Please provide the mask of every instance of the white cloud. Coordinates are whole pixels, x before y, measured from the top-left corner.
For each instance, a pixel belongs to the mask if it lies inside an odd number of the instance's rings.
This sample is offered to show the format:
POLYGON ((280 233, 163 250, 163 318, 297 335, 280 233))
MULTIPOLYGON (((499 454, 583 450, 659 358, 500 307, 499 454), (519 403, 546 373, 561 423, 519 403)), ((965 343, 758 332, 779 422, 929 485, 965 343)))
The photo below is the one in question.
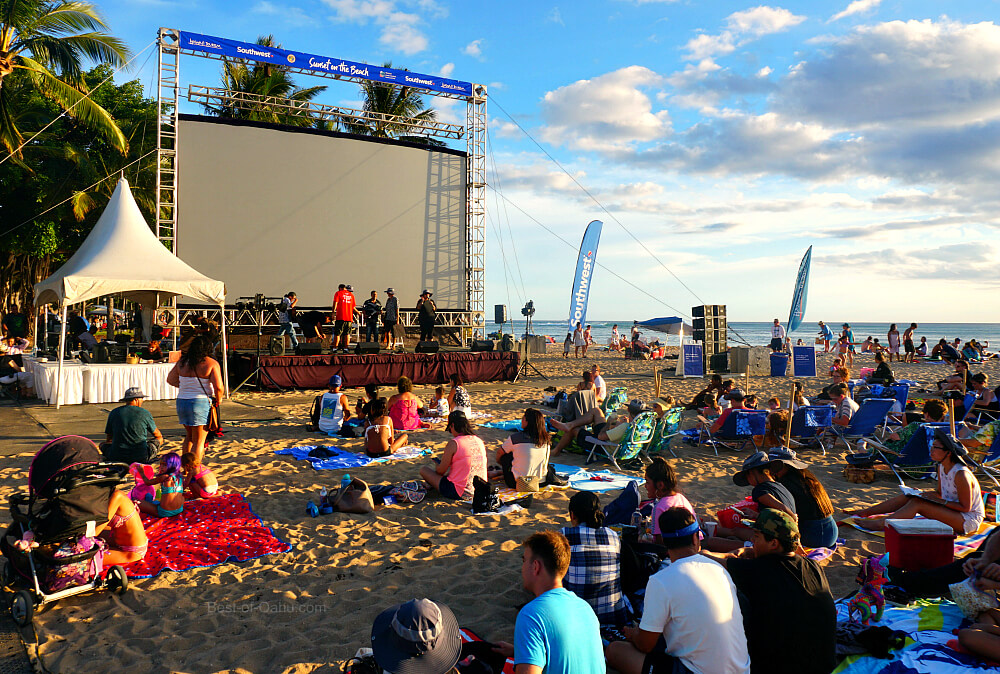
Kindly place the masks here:
MULTIPOLYGON (((992 244, 980 242, 947 244, 934 248, 902 250, 897 247, 860 254, 821 255, 816 258, 817 263, 837 268, 877 266, 881 271, 888 271, 900 280, 911 279, 953 281, 968 285, 973 278, 979 283, 992 286, 1000 285, 1000 281, 993 272, 999 250, 992 244)), ((884 273, 879 279, 885 281, 884 273)))
POLYGON ((876 8, 880 5, 882 0, 853 0, 845 9, 831 17, 830 22, 837 21, 843 18, 854 15, 868 12, 876 8))
POLYGON ((549 142, 585 150, 604 150, 623 149, 635 142, 645 142, 664 137, 670 132, 670 119, 667 111, 653 112, 650 98, 640 89, 662 85, 663 77, 644 67, 631 66, 588 80, 581 80, 547 93, 542 100, 542 113, 547 125, 542 132, 543 138, 549 142))
POLYGON ((416 15, 397 12, 390 14, 388 22, 385 26, 379 40, 381 44, 407 55, 412 55, 426 50, 428 46, 428 39, 417 26, 420 20, 416 15))
POLYGON ((443 65, 439 71, 439 75, 443 77, 451 77, 455 67, 454 63, 449 62, 443 65))
POLYGON ((552 7, 552 9, 546 17, 546 21, 554 23, 565 26, 559 7, 552 7))
POLYGON ((795 15, 787 9, 763 6, 753 8, 733 13, 726 18, 726 29, 717 34, 701 34, 690 40, 684 47, 688 58, 694 60, 710 59, 731 53, 739 47, 763 36, 784 31, 801 23, 805 20, 804 16, 795 15))
POLYGON ((467 55, 476 58, 480 58, 482 55, 482 47, 483 39, 478 39, 471 42, 463 48, 462 52, 467 55))
POLYGON ((404 6, 417 10, 427 16, 435 18, 445 15, 446 11, 433 0, 321 0, 334 11, 333 19, 338 22, 351 23, 363 25, 371 22, 382 28, 378 42, 391 49, 409 55, 420 53, 428 48, 429 42, 421 27, 425 18, 420 14, 400 10, 404 6))
POLYGON ((765 66, 757 71, 756 76, 760 78, 764 78, 768 76, 773 72, 772 68, 765 66))

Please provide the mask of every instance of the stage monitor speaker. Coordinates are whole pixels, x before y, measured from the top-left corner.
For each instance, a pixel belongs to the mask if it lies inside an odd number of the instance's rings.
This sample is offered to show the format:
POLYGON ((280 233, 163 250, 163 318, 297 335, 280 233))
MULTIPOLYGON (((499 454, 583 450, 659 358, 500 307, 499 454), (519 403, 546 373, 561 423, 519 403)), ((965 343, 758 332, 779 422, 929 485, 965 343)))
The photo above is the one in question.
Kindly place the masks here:
POLYGON ((492 352, 495 347, 495 342, 492 340, 473 340, 470 350, 474 352, 492 352))
POLYGON ((116 333, 114 341, 122 345, 126 345, 132 342, 133 333, 116 333))
POLYGON ((495 315, 494 324, 503 324, 509 321, 508 317, 506 305, 500 304, 495 305, 495 315))
POLYGON ((440 344, 436 341, 419 341, 415 348, 415 353, 426 353, 431 354, 438 353, 440 344))
POLYGON ((296 346, 295 351, 296 355, 322 355, 323 345, 319 342, 315 343, 301 343, 296 346))
POLYGON ((268 342, 268 353, 272 356, 285 356, 285 350, 284 337, 281 335, 273 335, 268 342))
POLYGON ((378 342, 360 342, 356 344, 354 352, 357 355, 365 355, 378 354, 381 347, 378 342))
POLYGON ((84 351, 80 351, 78 355, 79 360, 85 364, 90 364, 94 362, 89 352, 84 351))
POLYGON ((108 345, 102 342, 97 344, 94 350, 94 362, 101 364, 105 364, 110 362, 110 358, 108 345))

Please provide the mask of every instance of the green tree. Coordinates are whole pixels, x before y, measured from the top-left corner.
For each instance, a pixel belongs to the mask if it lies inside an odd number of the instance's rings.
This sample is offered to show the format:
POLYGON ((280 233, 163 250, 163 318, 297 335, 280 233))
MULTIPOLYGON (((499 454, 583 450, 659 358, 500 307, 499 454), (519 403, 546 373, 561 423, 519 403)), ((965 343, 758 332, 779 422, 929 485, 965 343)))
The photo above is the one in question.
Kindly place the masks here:
POLYGON ((0 0, 0 144, 8 154, 14 154, 25 138, 17 122, 23 116, 7 95, 6 81, 17 72, 23 72, 32 86, 64 110, 72 108, 70 114, 91 130, 105 137, 122 152, 126 150, 127 140, 108 112, 95 102, 85 97, 87 90, 83 75, 83 60, 88 59, 97 63, 108 63, 117 66, 127 61, 130 52, 124 42, 106 32, 107 27, 94 5, 78 0, 0 0))
MULTIPOLYGON (((431 108, 425 107, 422 95, 414 88, 367 81, 360 85, 364 111, 370 114, 369 121, 345 123, 345 128, 352 133, 384 138, 393 138, 438 146, 445 145, 440 141, 421 136, 414 136, 412 127, 394 122, 380 116, 387 115, 422 121, 434 121, 437 117, 437 112, 431 108)), ((392 62, 386 62, 383 67, 392 68, 392 62)))
MULTIPOLYGON (((264 63, 254 63, 250 67, 243 59, 223 59, 222 87, 231 93, 270 97, 279 100, 271 101, 248 100, 240 101, 230 100, 218 105, 203 105, 208 113, 223 117, 304 127, 313 126, 318 120, 306 111, 294 111, 277 105, 278 101, 309 102, 328 87, 322 86, 303 88, 297 87, 287 68, 264 63)), ((258 37, 256 44, 263 47, 281 48, 272 35, 258 37)))

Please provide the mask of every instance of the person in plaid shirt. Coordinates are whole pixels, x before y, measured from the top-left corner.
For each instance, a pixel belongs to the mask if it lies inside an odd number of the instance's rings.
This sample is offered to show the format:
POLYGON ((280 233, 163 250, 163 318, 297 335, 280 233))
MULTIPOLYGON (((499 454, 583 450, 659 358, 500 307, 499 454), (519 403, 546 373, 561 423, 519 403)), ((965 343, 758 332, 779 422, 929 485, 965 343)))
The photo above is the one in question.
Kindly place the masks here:
POLYGON ((624 625, 631 617, 631 608, 621 590, 620 577, 620 557, 621 545, 618 535, 610 528, 602 526, 604 517, 598 498, 593 492, 576 492, 569 502, 570 527, 563 528, 561 532, 569 541, 571 553, 569 569, 563 581, 565 587, 590 604, 602 625, 624 625))

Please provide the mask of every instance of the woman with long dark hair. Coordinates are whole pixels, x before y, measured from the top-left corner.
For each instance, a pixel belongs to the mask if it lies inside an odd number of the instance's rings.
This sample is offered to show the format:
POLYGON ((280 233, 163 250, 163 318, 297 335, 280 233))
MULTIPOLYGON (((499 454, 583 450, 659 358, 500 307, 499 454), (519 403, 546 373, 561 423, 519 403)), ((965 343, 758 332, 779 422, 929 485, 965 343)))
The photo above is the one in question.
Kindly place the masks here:
POLYGON ((825 489, 816 476, 808 468, 808 464, 798 460, 794 451, 781 447, 767 449, 771 461, 770 467, 776 481, 784 486, 793 495, 802 545, 809 548, 831 547, 836 543, 838 530, 836 522, 833 517, 834 507, 825 489))
POLYGON ((482 441, 475 433, 469 421, 462 411, 454 411, 449 414, 446 429, 453 437, 447 444, 440 462, 435 466, 425 466, 420 469, 420 476, 432 487, 436 489, 446 498, 459 500, 472 493, 474 477, 487 480, 486 467, 487 462, 485 446, 482 441))
POLYGON ((496 458, 503 471, 504 480, 508 487, 520 491, 537 491, 540 485, 545 481, 548 470, 549 450, 549 434, 546 427, 544 415, 537 410, 529 408, 524 412, 521 422, 521 430, 510 435, 496 452, 496 458))
POLYGON ((185 428, 185 438, 182 444, 181 453, 194 453, 200 464, 204 456, 204 449, 208 431, 207 427, 210 411, 213 405, 218 405, 220 396, 224 390, 224 384, 219 363, 209 355, 211 351, 211 342, 207 336, 201 335, 194 338, 167 377, 167 383, 179 388, 176 406, 179 421, 185 428))
POLYGON ((621 590, 620 565, 621 543, 617 534, 608 527, 603 526, 604 514, 597 495, 592 492, 578 491, 569 501, 569 518, 571 526, 563 528, 561 532, 569 542, 571 554, 569 570, 563 580, 564 587, 590 603, 602 625, 623 625, 631 618, 631 609, 621 590))

